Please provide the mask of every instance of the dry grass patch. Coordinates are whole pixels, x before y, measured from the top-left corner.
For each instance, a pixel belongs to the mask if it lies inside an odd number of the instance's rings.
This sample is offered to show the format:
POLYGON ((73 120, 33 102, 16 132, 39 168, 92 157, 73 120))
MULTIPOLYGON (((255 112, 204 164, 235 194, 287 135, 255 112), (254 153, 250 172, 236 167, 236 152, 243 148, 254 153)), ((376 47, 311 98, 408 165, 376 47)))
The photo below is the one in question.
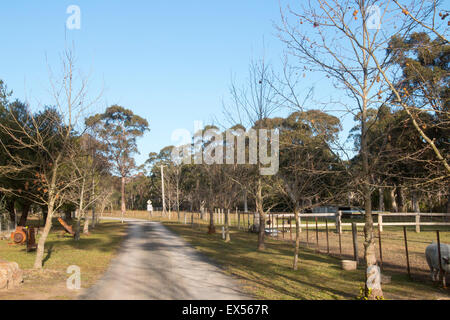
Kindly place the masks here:
MULTIPOLYGON (((354 299, 359 293, 359 289, 364 283, 364 270, 361 268, 355 271, 342 271, 340 265, 340 260, 335 257, 317 253, 313 250, 302 247, 300 255, 300 265, 297 271, 292 270, 292 263, 293 245, 289 242, 285 242, 267 239, 265 252, 256 251, 257 238, 255 234, 233 230, 230 243, 225 243, 221 238, 221 234, 207 235, 205 226, 194 228, 189 225, 165 222, 170 229, 179 234, 194 247, 208 257, 215 263, 224 269, 226 273, 236 276, 240 281, 246 291, 259 299, 354 299)), ((392 283, 383 286, 386 299, 450 299, 450 291, 442 289, 429 282, 410 281, 405 274, 388 273, 392 276, 392 283)))
POLYGON ((66 271, 69 266, 76 265, 81 268, 81 288, 91 287, 105 271, 124 237, 126 225, 116 221, 103 221, 87 236, 82 236, 80 240, 76 241, 69 235, 61 236, 62 229, 56 222, 49 236, 46 246, 43 271, 36 271, 31 269, 34 263, 35 253, 27 253, 24 246, 11 245, 9 240, 0 241, 0 259, 17 262, 24 271, 24 283, 18 290, 4 292, 0 292, 0 300, 5 299, 71 299, 76 297, 79 292, 66 289, 66 280, 70 276, 66 271))

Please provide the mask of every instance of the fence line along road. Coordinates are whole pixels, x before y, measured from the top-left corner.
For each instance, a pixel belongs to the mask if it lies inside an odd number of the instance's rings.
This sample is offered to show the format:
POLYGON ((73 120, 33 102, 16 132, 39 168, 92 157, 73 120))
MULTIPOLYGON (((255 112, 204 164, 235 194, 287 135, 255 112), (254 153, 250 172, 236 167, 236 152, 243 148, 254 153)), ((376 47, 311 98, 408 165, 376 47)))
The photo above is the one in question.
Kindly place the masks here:
MULTIPOLYGON (((387 213, 375 212, 374 217, 378 220, 374 222, 374 226, 379 227, 381 232, 383 232, 383 226, 416 226, 416 232, 421 232, 420 226, 450 226, 450 214, 446 213, 410 213, 406 212, 402 213, 387 213), (396 218, 414 217, 414 221, 384 221, 383 217, 391 219, 392 218, 396 218), (423 221, 421 218, 441 218, 446 221, 423 221)), ((324 223, 318 223, 317 227, 331 227, 337 229, 341 232, 343 225, 347 227, 352 226, 352 223, 342 221, 342 212, 338 211, 337 213, 305 213, 299 214, 299 228, 305 228, 309 225, 302 223, 302 219, 313 218, 333 218, 336 222, 324 223)), ((276 229, 295 228, 295 224, 290 223, 285 223, 284 219, 293 219, 296 217, 293 213, 269 213, 268 215, 270 223, 270 227, 276 229), (279 218, 284 220, 283 223, 278 223, 279 218)), ((359 227, 365 225, 364 221, 355 224, 359 227)), ((355 217, 363 217, 362 213, 361 215, 352 215, 355 217)))
MULTIPOLYGON (((416 232, 421 232, 421 226, 450 226, 450 214, 446 213, 419 213, 403 212, 399 213, 379 212, 374 212, 374 226, 378 228, 383 232, 383 227, 388 226, 416 226, 416 232)), ((317 226, 321 228, 327 227, 336 229, 342 234, 342 227, 351 227, 351 219, 345 219, 345 212, 339 211, 338 212, 322 213, 303 213, 299 214, 299 220, 300 228, 312 227, 311 222, 312 219, 318 219, 317 226), (328 220, 326 224, 324 220, 328 220)), ((294 213, 285 213, 268 213, 267 217, 270 223, 266 226, 275 229, 295 229, 294 213)), ((229 212, 229 222, 230 226, 248 228, 254 223, 255 216, 255 212, 243 212, 237 210, 229 212)), ((195 222, 209 223, 209 212, 204 213, 180 211, 180 222, 188 223, 195 222)), ((131 211, 126 214, 131 216, 138 215, 147 218, 151 215, 153 217, 161 217, 165 216, 170 219, 174 218, 177 219, 178 213, 174 211, 164 213, 157 211, 150 213, 143 211, 131 211)), ((217 226, 224 225, 225 209, 215 209, 213 212, 214 222, 217 226)), ((358 227, 364 226, 364 222, 355 222, 358 227)), ((360 213, 351 217, 364 217, 360 213)), ((116 211, 114 215, 120 216, 120 212, 116 211)))

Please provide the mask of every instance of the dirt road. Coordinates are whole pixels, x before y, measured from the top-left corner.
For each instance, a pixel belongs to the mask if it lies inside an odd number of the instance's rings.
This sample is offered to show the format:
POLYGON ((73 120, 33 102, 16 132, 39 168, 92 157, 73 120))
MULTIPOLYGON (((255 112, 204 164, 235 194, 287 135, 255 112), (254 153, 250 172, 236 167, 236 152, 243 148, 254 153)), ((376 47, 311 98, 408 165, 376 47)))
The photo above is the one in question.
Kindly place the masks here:
POLYGON ((235 279, 224 274, 222 270, 210 263, 178 236, 170 231, 160 223, 129 220, 128 234, 117 256, 112 262, 109 268, 99 282, 78 297, 82 299, 132 299, 141 300, 152 299, 175 300, 186 299, 190 300, 205 299, 229 300, 252 299, 241 291, 235 279))

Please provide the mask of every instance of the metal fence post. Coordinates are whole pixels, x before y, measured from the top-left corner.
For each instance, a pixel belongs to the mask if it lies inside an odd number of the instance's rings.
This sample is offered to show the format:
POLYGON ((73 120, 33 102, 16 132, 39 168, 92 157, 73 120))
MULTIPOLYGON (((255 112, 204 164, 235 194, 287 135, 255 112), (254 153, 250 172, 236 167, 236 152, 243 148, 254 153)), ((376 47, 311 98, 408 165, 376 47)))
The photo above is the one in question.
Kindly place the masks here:
POLYGON ((316 233, 316 243, 317 251, 319 251, 319 244, 318 229, 318 221, 317 217, 315 217, 315 221, 316 233))
POLYGON ((404 239, 405 243, 406 258, 407 262, 407 270, 409 278, 411 278, 410 266, 409 259, 409 254, 408 250, 407 239, 406 226, 403 226, 404 239))
POLYGON ((306 226, 306 234, 307 242, 307 246, 309 246, 309 231, 308 224, 308 220, 305 216, 306 226))
POLYGON ((443 287, 446 288, 446 282, 445 275, 443 271, 441 257, 442 257, 441 254, 440 237, 439 230, 436 230, 437 238, 438 253, 439 265, 439 279, 441 279, 443 284, 443 287))
POLYGON ((353 245, 354 255, 354 259, 357 263, 357 265, 359 264, 358 253, 357 233, 357 226, 355 222, 352 222, 352 233, 353 245))

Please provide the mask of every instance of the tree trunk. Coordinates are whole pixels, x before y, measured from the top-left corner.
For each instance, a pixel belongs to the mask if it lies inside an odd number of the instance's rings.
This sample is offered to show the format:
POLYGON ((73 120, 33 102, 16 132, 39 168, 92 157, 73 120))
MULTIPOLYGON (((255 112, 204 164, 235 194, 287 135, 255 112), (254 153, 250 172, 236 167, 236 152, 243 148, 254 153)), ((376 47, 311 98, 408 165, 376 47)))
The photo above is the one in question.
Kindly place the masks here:
POLYGON ((247 191, 248 190, 244 189, 244 212, 247 213, 248 211, 248 202, 247 195, 247 191))
POLYGON ((89 233, 89 220, 87 215, 85 215, 84 223, 83 228, 83 234, 88 235, 89 233))
POLYGON ((396 199, 396 189, 395 187, 390 190, 391 206, 391 212, 398 212, 398 209, 396 199))
POLYGON ((67 221, 71 221, 72 219, 72 213, 70 209, 67 209, 64 213, 64 219, 67 221))
POLYGON ((6 201, 6 208, 8 212, 10 217, 10 221, 14 222, 15 220, 15 201, 14 199, 10 199, 6 201))
POLYGON ((92 211, 92 222, 91 220, 92 225, 92 229, 96 228, 95 227, 96 220, 95 215, 95 186, 94 171, 95 171, 93 166, 93 170, 92 175, 93 173, 92 182, 92 187, 91 185, 92 191, 91 197, 92 211))
POLYGON ((397 193, 396 191, 397 199, 398 212, 403 212, 407 211, 405 209, 404 197, 403 188, 401 187, 397 187, 397 193))
POLYGON ((80 234, 81 222, 81 218, 79 213, 77 219, 76 223, 75 232, 74 240, 77 241, 80 239, 80 234))
POLYGON ((413 191, 412 194, 412 206, 413 212, 419 213, 420 212, 420 208, 418 200, 418 193, 417 191, 413 191))
POLYGON ((122 222, 123 224, 123 219, 126 213, 126 208, 125 191, 125 178, 126 177, 122 176, 121 181, 121 210, 122 222))
POLYGON ((33 268, 36 269, 42 269, 43 265, 42 264, 44 256, 44 248, 47 238, 52 226, 53 210, 54 206, 54 202, 51 200, 48 206, 48 208, 45 221, 45 225, 43 230, 38 241, 37 251, 33 268))
POLYGON ((299 211, 298 204, 296 204, 294 210, 295 221, 296 231, 295 244, 294 259, 293 266, 293 270, 297 270, 298 268, 298 263, 300 239, 300 232, 299 215, 299 211))
POLYGON ((31 205, 31 203, 29 202, 25 202, 22 206, 22 212, 20 220, 18 224, 20 226, 25 226, 27 221, 27 219, 31 205))
POLYGON ((225 242, 230 242, 231 238, 230 238, 229 221, 229 209, 227 209, 225 213, 225 242))
POLYGON ((48 214, 48 207, 42 207, 42 212, 44 225, 44 227, 47 220, 48 214))
POLYGON ((259 214, 259 225, 258 240, 257 249, 260 250, 265 250, 265 242, 264 244, 265 236, 265 213, 263 207, 262 190, 262 186, 261 177, 259 177, 258 180, 258 189, 256 197, 256 207, 257 211, 259 214))
POLYGON ((379 198, 379 211, 381 211, 381 212, 385 210, 384 207, 384 197, 383 188, 379 187, 381 188, 378 188, 379 198))
POLYGON ((95 206, 93 204, 92 211, 92 215, 91 228, 93 229, 95 228, 96 220, 95 206))
POLYGON ((366 264, 365 280, 365 296, 370 299, 374 299, 377 297, 382 297, 383 295, 381 287, 379 269, 377 265, 373 227, 373 222, 372 209, 370 179, 371 179, 369 167, 369 161, 366 132, 367 133, 366 123, 367 115, 367 101, 363 97, 363 110, 361 120, 361 150, 363 173, 363 186, 362 184, 365 209, 364 243, 364 256, 366 264))
POLYGON ((210 222, 208 228, 208 234, 212 234, 216 233, 216 230, 214 224, 214 215, 213 210, 210 209, 210 222))

